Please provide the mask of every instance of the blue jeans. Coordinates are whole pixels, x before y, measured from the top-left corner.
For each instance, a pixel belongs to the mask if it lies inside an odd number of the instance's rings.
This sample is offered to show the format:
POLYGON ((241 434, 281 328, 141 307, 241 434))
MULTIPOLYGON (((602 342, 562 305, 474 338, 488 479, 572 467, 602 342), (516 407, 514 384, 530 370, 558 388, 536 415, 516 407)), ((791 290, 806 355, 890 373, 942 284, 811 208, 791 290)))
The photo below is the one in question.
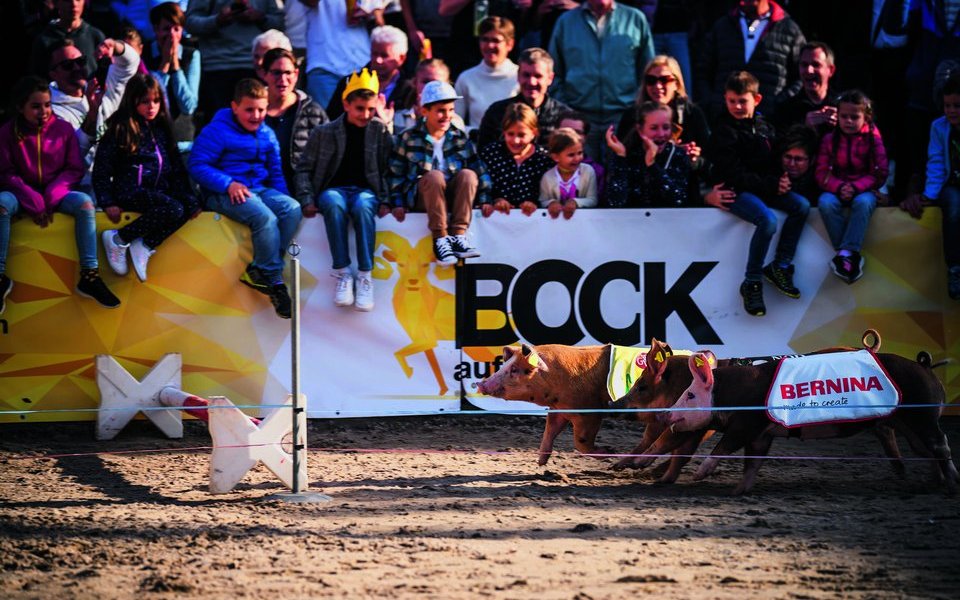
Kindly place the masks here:
POLYGON ((944 186, 938 199, 942 212, 942 232, 945 260, 948 268, 960 266, 960 188, 949 186, 944 186))
POLYGON ((810 209, 810 202, 798 193, 790 192, 781 196, 775 196, 766 202, 750 192, 741 192, 730 206, 730 211, 738 217, 755 225, 756 228, 750 242, 745 277, 747 281, 761 281, 763 264, 778 224, 777 218, 771 208, 785 212, 787 216, 776 248, 774 262, 788 266, 792 261, 810 209))
POLYGON ((355 232, 358 268, 361 271, 372 271, 376 232, 376 218, 379 202, 372 191, 354 186, 331 188, 324 191, 317 197, 317 205, 324 218, 325 226, 333 260, 333 269, 341 269, 350 266, 348 246, 348 214, 353 223, 355 232))
POLYGON ((843 202, 834 194, 825 192, 819 197, 818 208, 834 249, 838 251, 843 250, 854 252, 860 252, 870 218, 877 204, 877 200, 874 192, 864 192, 857 195, 849 202, 843 202), (844 208, 849 208, 849 216, 844 215, 844 208))
POLYGON ((330 102, 338 84, 344 76, 339 75, 320 68, 315 68, 307 73, 306 91, 321 107, 326 108, 330 102))
POLYGON ((250 191, 254 194, 241 204, 232 204, 230 198, 225 194, 210 195, 207 200, 207 207, 233 220, 248 226, 251 230, 253 250, 252 266, 258 269, 274 283, 282 283, 283 259, 284 252, 295 235, 302 218, 300 206, 293 198, 276 190, 267 187, 250 191))
POLYGON ((687 32, 670 32, 668 33, 658 33, 653 35, 655 54, 671 56, 676 59, 681 68, 681 72, 685 85, 687 95, 692 101, 693 93, 693 82, 688 37, 687 32))
MULTIPOLYGON (((73 191, 64 196, 56 210, 75 218, 75 236, 78 253, 80 268, 85 269, 98 269, 96 223, 95 218, 96 210, 94 201, 90 196, 82 192, 73 191)), ((10 227, 11 217, 19 211, 19 203, 11 192, 0 192, 0 213, 6 213, 0 215, 0 274, 5 272, 10 235, 10 227)))

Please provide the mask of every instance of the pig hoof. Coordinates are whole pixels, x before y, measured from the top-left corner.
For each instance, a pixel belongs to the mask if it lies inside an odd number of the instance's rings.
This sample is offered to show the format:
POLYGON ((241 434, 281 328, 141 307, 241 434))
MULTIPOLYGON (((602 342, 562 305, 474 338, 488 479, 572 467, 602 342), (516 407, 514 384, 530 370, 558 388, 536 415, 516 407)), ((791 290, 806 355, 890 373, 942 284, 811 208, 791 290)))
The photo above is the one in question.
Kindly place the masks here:
POLYGON ((546 465, 549 460, 550 456, 551 455, 547 454, 545 455, 541 455, 539 459, 538 460, 538 466, 542 466, 546 465))

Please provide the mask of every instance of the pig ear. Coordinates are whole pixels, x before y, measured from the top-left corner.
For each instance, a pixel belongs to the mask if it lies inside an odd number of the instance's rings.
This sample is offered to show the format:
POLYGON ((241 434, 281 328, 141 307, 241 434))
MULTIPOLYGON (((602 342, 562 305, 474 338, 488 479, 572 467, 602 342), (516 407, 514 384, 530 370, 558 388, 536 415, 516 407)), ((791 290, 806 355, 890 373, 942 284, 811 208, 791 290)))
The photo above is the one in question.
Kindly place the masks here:
POLYGON ((709 365, 711 369, 715 369, 717 366, 717 362, 718 360, 716 356, 712 351, 708 350, 704 350, 699 353, 703 354, 709 365))
POLYGON ((502 353, 504 362, 506 362, 512 358, 519 350, 516 346, 504 346, 502 353))
POLYGON ((691 355, 688 361, 690 370, 694 377, 700 380, 704 385, 708 386, 712 385, 713 379, 713 375, 712 368, 710 364, 710 359, 703 353, 698 352, 691 355))
POLYGON ((549 372, 549 369, 547 365, 535 350, 528 348, 529 352, 526 355, 527 364, 535 371, 549 372))

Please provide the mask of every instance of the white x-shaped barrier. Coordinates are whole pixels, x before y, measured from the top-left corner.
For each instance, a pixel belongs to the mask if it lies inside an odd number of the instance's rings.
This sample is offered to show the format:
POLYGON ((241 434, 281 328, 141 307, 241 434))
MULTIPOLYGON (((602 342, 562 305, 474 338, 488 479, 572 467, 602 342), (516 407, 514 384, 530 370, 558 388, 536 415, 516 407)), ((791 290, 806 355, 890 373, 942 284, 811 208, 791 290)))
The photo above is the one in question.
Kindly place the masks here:
MULTIPOLYGON (((182 411, 205 403, 209 409, 209 429, 213 443, 210 465, 210 493, 226 493, 233 489, 256 463, 261 462, 288 487, 293 489, 293 456, 282 445, 291 442, 292 418, 288 408, 292 406, 292 394, 258 425, 223 396, 215 396, 205 400, 180 391, 182 359, 180 354, 172 353, 163 356, 140 382, 111 356, 101 355, 96 356, 97 382, 101 395, 101 406, 97 416, 97 440, 112 440, 137 413, 141 411, 169 438, 183 438, 182 411)), ((297 445, 303 446, 306 441, 306 418, 304 410, 298 415, 300 436, 297 445)), ((306 460, 299 462, 299 481, 307 482, 306 460)), ((301 405, 305 407, 305 399, 301 394, 301 405)))

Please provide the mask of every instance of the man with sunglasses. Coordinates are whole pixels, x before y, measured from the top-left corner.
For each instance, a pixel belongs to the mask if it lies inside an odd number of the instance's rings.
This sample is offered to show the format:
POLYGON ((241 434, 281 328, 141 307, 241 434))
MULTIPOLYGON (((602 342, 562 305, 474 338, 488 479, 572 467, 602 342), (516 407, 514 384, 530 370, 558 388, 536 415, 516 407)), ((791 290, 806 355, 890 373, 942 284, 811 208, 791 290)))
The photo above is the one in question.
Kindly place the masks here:
POLYGON ((49 57, 49 69, 52 109, 57 116, 71 124, 77 132, 81 153, 88 165, 92 165, 93 155, 91 150, 108 117, 118 108, 127 82, 137 71, 140 61, 139 55, 121 42, 107 38, 100 46, 100 52, 112 58, 105 82, 101 85, 94 79, 89 79, 84 66, 86 57, 71 39, 67 38, 52 48, 49 57))

